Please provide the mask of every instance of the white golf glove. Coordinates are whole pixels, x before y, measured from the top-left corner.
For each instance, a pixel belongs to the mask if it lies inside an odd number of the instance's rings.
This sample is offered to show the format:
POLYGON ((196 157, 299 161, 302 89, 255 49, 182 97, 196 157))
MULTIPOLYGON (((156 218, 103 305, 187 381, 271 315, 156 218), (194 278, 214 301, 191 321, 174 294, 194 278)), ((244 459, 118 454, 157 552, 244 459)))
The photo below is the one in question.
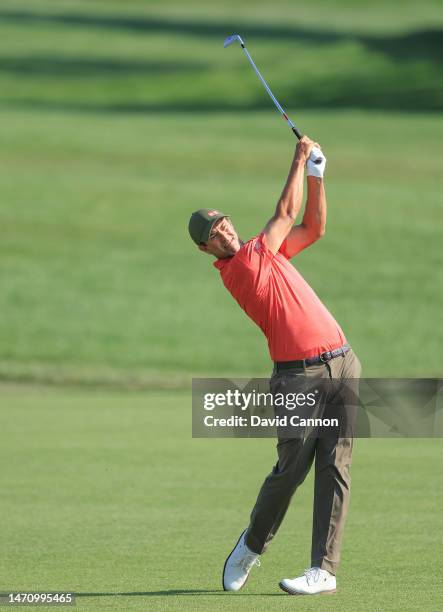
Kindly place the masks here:
POLYGON ((323 177, 326 164, 326 158, 320 149, 316 147, 314 147, 311 152, 310 156, 306 164, 307 172, 307 176, 313 176, 321 178, 323 177), (322 161, 318 163, 315 163, 315 159, 321 158, 322 161))

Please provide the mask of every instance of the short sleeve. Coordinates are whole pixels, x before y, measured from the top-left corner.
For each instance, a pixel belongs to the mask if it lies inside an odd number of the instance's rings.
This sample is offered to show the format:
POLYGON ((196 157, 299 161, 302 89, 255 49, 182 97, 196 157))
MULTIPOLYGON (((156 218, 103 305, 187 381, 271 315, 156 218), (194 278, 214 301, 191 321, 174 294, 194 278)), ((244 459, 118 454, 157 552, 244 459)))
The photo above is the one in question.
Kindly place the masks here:
POLYGON ((279 253, 289 260, 290 258, 290 256, 287 249, 287 239, 285 239, 281 245, 278 251, 279 253))

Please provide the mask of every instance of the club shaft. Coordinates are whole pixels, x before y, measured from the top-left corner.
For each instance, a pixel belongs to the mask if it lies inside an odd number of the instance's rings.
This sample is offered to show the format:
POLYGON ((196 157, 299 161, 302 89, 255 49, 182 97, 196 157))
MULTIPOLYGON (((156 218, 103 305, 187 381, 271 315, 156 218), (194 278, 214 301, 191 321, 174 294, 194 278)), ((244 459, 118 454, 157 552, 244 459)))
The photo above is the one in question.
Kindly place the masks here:
POLYGON ((279 111, 283 117, 287 122, 298 139, 299 139, 303 136, 289 118, 275 97, 262 76, 251 57, 244 44, 240 44, 249 62, 258 76, 270 97, 279 111))

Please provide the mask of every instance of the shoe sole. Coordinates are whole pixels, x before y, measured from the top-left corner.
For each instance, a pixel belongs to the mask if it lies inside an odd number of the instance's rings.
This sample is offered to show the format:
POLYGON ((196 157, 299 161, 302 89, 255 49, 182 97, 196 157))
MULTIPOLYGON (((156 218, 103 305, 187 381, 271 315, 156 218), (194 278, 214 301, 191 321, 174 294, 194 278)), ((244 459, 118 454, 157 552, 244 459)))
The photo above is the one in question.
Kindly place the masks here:
POLYGON ((326 591, 322 591, 318 593, 303 593, 291 590, 280 582, 279 585, 280 589, 284 591, 286 593, 293 596, 317 595, 332 595, 336 593, 336 589, 326 591))
MULTIPOLYGON (((226 559, 224 564, 222 576, 222 582, 223 590, 227 592, 236 592, 225 588, 224 581, 224 575, 226 567, 227 564, 229 560, 241 539, 247 530, 246 528, 241 534, 231 552, 226 559)), ((249 573, 245 581, 238 591, 239 590, 244 587, 249 577, 249 573)))

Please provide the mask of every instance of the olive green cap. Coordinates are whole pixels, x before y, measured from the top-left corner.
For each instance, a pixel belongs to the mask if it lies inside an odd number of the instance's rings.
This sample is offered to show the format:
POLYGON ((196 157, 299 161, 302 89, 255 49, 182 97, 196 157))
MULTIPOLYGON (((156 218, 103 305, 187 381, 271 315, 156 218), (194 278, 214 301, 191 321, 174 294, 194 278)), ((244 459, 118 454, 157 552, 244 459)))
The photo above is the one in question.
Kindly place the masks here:
POLYGON ((188 226, 190 235, 193 241, 198 245, 202 243, 207 243, 213 224, 219 219, 228 217, 229 216, 214 209, 200 209, 192 214, 188 226))

